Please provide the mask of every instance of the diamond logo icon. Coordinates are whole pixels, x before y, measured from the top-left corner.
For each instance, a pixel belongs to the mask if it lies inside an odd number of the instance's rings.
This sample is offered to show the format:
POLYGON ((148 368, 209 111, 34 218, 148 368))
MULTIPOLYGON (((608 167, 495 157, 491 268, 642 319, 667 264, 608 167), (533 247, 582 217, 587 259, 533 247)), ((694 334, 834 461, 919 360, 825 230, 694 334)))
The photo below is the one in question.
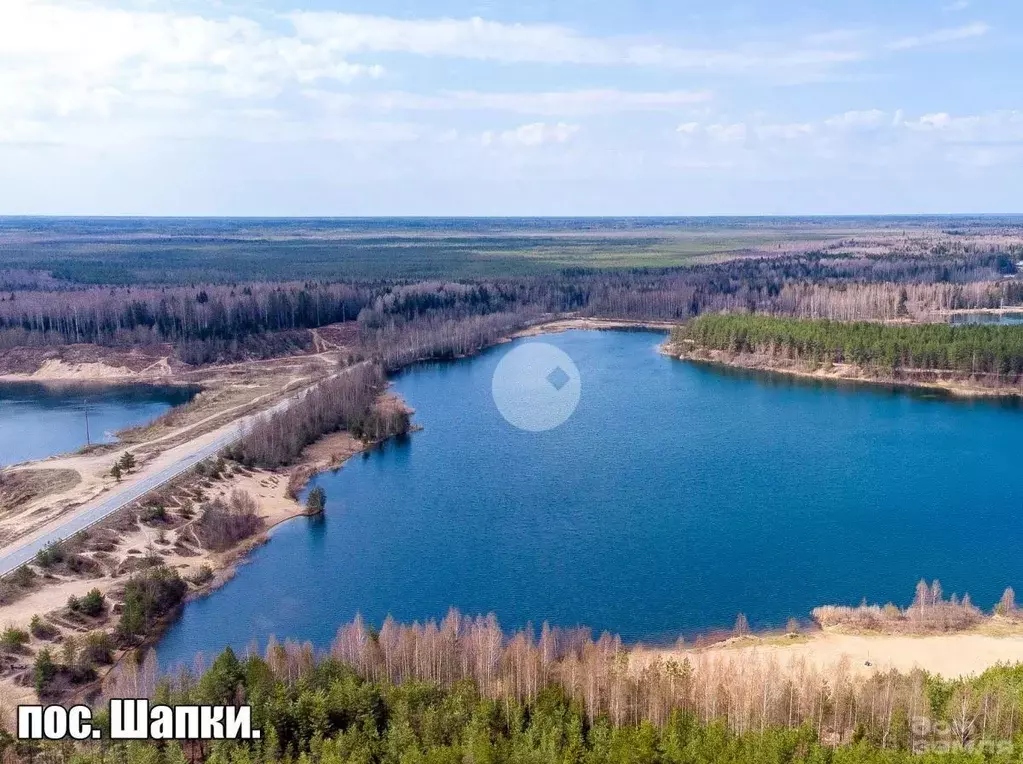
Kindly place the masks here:
POLYGON ((571 378, 567 372, 559 366, 558 366, 548 374, 546 378, 549 383, 554 387, 556 391, 561 391, 571 380, 571 378))
POLYGON ((530 432, 541 432, 554 429, 568 421, 580 401, 581 383, 579 371, 572 359, 563 351, 555 346, 544 342, 529 341, 514 345, 502 358, 495 369, 492 380, 492 396, 497 409, 508 423, 519 429, 530 432))

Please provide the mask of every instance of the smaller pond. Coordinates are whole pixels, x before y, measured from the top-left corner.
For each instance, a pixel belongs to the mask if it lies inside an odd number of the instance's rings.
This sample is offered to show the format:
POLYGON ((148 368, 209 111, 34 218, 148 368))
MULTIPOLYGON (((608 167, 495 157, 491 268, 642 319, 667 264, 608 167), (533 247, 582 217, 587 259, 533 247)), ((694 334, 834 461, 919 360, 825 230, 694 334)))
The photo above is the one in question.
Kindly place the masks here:
POLYGON ((950 319, 951 325, 974 325, 978 324, 991 325, 1023 325, 1023 310, 1016 312, 993 313, 989 312, 965 312, 953 314, 950 319))
POLYGON ((75 451, 88 443, 114 443, 118 431, 143 424, 159 416, 171 408, 190 401, 198 391, 195 387, 136 385, 114 386, 54 386, 26 382, 0 383, 0 466, 45 458, 53 455, 75 451))

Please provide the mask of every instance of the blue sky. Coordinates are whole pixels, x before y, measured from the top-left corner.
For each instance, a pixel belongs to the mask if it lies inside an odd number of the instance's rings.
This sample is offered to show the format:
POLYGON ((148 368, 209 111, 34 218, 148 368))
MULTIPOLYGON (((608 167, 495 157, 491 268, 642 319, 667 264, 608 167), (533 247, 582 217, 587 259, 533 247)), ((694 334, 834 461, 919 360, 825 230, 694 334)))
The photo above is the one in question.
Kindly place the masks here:
POLYGON ((1023 212, 1023 87, 1018 82, 1023 44, 1023 4, 1006 0, 920 0, 693 2, 682 0, 291 0, 1 0, 0 5, 0 214, 393 215, 814 214, 946 212, 1023 212))

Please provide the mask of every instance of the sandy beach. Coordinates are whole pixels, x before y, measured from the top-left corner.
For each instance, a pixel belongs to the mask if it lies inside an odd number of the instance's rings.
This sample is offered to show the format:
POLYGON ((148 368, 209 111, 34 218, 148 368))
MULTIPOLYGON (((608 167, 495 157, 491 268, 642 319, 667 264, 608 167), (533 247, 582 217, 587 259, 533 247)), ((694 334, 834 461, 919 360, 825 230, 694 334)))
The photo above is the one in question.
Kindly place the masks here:
POLYGON ((680 649, 658 649, 638 648, 632 657, 641 664, 659 657, 664 659, 701 656, 728 659, 748 655, 768 660, 775 659, 781 667, 804 662, 826 672, 846 661, 850 671, 863 676, 895 670, 905 673, 920 669, 949 678, 977 675, 998 664, 1009 665, 1023 662, 1023 627, 998 629, 993 623, 971 632, 922 636, 844 633, 839 631, 824 631, 788 638, 783 636, 751 637, 730 640, 704 648, 680 649))

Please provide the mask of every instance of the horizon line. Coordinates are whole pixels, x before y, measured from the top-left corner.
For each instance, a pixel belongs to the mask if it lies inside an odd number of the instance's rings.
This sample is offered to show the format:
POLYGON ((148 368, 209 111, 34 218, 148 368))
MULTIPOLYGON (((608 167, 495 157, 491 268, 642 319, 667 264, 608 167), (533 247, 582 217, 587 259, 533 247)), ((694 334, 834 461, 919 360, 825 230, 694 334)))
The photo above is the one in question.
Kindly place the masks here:
POLYGON ((76 213, 0 213, 0 220, 23 219, 99 219, 122 220, 375 220, 614 220, 628 219, 649 220, 736 218, 754 219, 861 218, 956 218, 979 217, 1023 217, 1023 211, 1009 212, 939 212, 815 213, 714 213, 692 214, 623 214, 535 215, 519 214, 497 215, 443 214, 309 215, 249 214, 131 214, 109 213, 98 214, 76 213))

